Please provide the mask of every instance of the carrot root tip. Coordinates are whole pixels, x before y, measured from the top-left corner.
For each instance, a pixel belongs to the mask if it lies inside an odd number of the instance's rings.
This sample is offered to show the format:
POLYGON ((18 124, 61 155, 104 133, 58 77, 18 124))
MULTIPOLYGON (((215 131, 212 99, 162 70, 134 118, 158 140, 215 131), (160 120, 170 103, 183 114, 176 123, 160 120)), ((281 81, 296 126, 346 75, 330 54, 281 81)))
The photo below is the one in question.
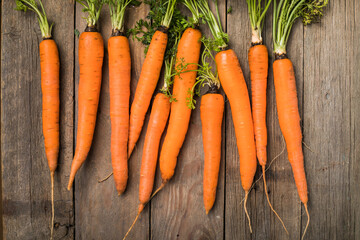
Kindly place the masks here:
POLYGON ((303 235, 302 234, 301 240, 303 240, 307 231, 310 221, 310 216, 308 210, 307 203, 304 203, 305 210, 308 218, 307 222, 303 235))
POLYGON ((113 172, 112 172, 104 178, 99 180, 98 179, 98 183, 100 183, 104 182, 110 178, 113 174, 113 172))
POLYGON ((54 212, 55 214, 54 205, 54 171, 51 171, 51 206, 52 210, 51 219, 51 224, 50 222, 51 226, 50 225, 51 232, 50 238, 51 240, 53 239, 54 225, 54 212))
POLYGON ((249 223, 249 227, 250 233, 252 233, 252 229, 250 217, 246 207, 246 205, 248 197, 249 191, 245 191, 245 195, 244 206, 245 213, 247 217, 249 223))
POLYGON ((263 178, 264 182, 264 189, 267 200, 268 203, 270 208, 276 216, 278 218, 287 234, 288 236, 289 234, 289 233, 284 223, 281 218, 275 210, 272 205, 270 201, 267 189, 267 186, 265 174, 265 165, 262 165, 263 178))

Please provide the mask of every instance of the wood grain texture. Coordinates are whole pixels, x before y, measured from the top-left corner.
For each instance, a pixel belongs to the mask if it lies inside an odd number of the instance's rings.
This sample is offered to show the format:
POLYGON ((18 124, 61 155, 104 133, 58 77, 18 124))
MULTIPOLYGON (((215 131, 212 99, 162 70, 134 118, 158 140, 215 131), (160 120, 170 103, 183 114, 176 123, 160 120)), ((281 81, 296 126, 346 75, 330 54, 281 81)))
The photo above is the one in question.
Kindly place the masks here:
POLYGON ((332 0, 329 5, 324 18, 320 24, 305 27, 304 35, 306 48, 304 48, 304 129, 305 141, 315 152, 305 151, 306 169, 309 183, 310 209, 312 220, 308 234, 309 239, 356 239, 359 233, 359 209, 354 206, 354 200, 359 200, 359 191, 355 191, 353 187, 359 184, 359 170, 358 151, 355 147, 357 134, 356 129, 358 122, 357 118, 359 106, 356 96, 359 100, 359 81, 353 81, 359 77, 359 63, 355 61, 359 53, 349 49, 358 49, 358 42, 353 40, 360 35, 356 30, 356 15, 354 15, 355 4, 359 7, 358 1, 348 1, 344 4, 332 0), (331 55, 327 50, 331 48, 331 55))
MULTIPOLYGON (((107 49, 107 43, 111 33, 111 23, 108 6, 104 6, 101 15, 99 23, 99 28, 104 40, 105 53, 104 57, 103 76, 95 131, 93 140, 92 147, 86 160, 76 177, 75 192, 76 234, 76 239, 103 239, 105 235, 107 239, 118 239, 126 233, 137 213, 138 195, 138 187, 141 157, 140 152, 142 152, 143 136, 139 142, 132 157, 129 161, 129 177, 126 192, 119 197, 112 177, 103 183, 99 184, 98 181, 107 175, 112 171, 110 145, 111 127, 110 129, 109 96, 108 56, 107 49)), ((139 42, 130 41, 131 54, 132 60, 132 72, 131 93, 134 94, 137 80, 140 74, 141 65, 144 58, 144 49, 139 42)), ((149 223, 147 210, 145 210, 131 235, 132 239, 145 238, 149 233, 149 223)), ((137 8, 129 9, 126 15, 126 23, 127 27, 133 26, 137 20, 146 16, 148 10, 146 5, 143 4, 137 8)), ((81 5, 76 4, 76 28, 82 33, 86 26, 86 22, 83 18, 84 14, 81 10, 81 5)), ((75 50, 76 56, 76 109, 78 108, 77 96, 79 76, 78 55, 78 39, 76 39, 76 46, 75 50)))
MULTIPOLYGON (((305 239, 360 239, 360 149, 360 64, 360 17, 360 2, 356 0, 331 1, 320 23, 305 27, 299 21, 294 25, 288 48, 288 56, 293 61, 298 89, 299 106, 305 142, 313 151, 304 146, 305 164, 309 190, 309 209, 312 219, 305 239)), ((273 163, 266 174, 270 199, 291 234, 287 236, 266 202, 262 179, 256 183, 249 197, 248 205, 254 233, 250 234, 242 203, 244 192, 241 186, 238 154, 230 107, 226 101, 223 131, 222 158, 216 202, 209 215, 205 215, 202 196, 203 164, 203 151, 199 108, 193 111, 188 134, 180 154, 174 177, 144 210, 128 239, 300 239, 307 219, 299 199, 286 151, 273 163)), ((117 196, 113 178, 99 185, 96 181, 111 172, 108 63, 107 58, 107 41, 111 32, 111 24, 107 5, 103 9, 99 25, 104 38, 105 56, 101 94, 93 146, 85 163, 77 175, 73 191, 69 193, 66 189, 74 147, 79 72, 78 59, 78 38, 74 36, 74 28, 82 32, 86 25, 80 5, 67 4, 63 1, 44 1, 50 22, 55 22, 53 33, 59 48, 61 64, 61 140, 59 164, 55 178, 55 239, 121 239, 130 226, 137 212, 139 175, 143 144, 149 113, 146 118, 144 128, 129 163, 129 179, 127 189, 123 196, 117 196)), ((33 12, 23 13, 14 11, 15 5, 14 0, 2 0, 1 5, 1 162, 3 239, 48 239, 50 232, 50 177, 45 156, 41 123, 41 93, 38 45, 42 37, 33 12)), ((219 0, 222 21, 230 37, 230 47, 237 53, 250 93, 251 88, 247 57, 251 36, 246 1, 232 0, 219 0), (231 6, 232 13, 224 14, 231 6)), ((272 8, 266 18, 263 36, 269 51, 269 69, 267 107, 268 145, 268 163, 283 150, 283 143, 278 121, 272 70, 272 8)), ((133 98, 144 57, 143 44, 130 40, 132 63, 131 102, 133 98)), ((146 16, 149 9, 145 4, 128 10, 126 18, 127 27, 132 27, 137 20, 146 16)), ((202 24, 202 30, 206 36, 210 31, 202 24)), ((254 182, 261 174, 259 167, 254 182)), ((155 188, 160 184, 160 173, 155 188)))
MULTIPOLYGON (((41 34, 35 15, 31 12, 23 13, 14 11, 15 5, 14 1, 7 0, 2 2, 2 22, 1 77, 1 123, 2 127, 1 138, 2 181, 3 223, 4 230, 2 235, 4 239, 47 239, 50 235, 51 204, 50 185, 50 176, 44 149, 41 113, 42 106, 41 95, 39 53, 39 44, 41 40, 41 34)), ((73 152, 73 37, 73 27, 74 8, 70 5, 65 5, 61 2, 52 1, 44 3, 50 22, 55 22, 53 36, 58 45, 61 65, 60 86, 61 105, 60 134, 60 149, 59 164, 55 174, 55 238, 73 239, 73 197, 71 192, 67 192, 64 186, 67 181, 66 173, 70 165, 73 152), (68 16, 65 22, 63 16, 68 16)))

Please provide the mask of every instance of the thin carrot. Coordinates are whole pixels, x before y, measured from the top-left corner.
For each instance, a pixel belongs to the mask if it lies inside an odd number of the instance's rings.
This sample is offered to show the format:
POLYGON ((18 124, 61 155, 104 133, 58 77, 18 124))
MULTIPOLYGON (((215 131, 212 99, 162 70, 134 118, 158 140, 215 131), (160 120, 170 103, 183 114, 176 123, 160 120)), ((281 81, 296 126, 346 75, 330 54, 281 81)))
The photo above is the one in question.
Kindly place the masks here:
POLYGON ((112 23, 112 34, 108 41, 109 67, 109 80, 110 102, 111 136, 111 156, 115 185, 119 195, 125 191, 128 177, 128 156, 127 151, 129 127, 129 105, 130 91, 131 69, 131 60, 129 42, 124 32, 124 17, 126 8, 133 0, 113 0, 109 2, 109 6, 112 23))
POLYGON ((240 174, 242 187, 245 191, 244 209, 249 221, 250 230, 251 232, 250 218, 246 209, 246 203, 256 170, 257 165, 256 160, 256 153, 253 124, 250 101, 246 84, 237 56, 233 50, 225 50, 228 46, 228 36, 222 29, 219 15, 218 6, 216 6, 217 16, 219 17, 216 18, 210 8, 207 0, 199 0, 199 5, 214 37, 214 49, 218 52, 215 57, 215 60, 221 84, 229 100, 234 124, 236 137, 240 160, 240 174))
POLYGON ((143 64, 140 76, 131 108, 130 113, 130 126, 129 130, 128 153, 128 157, 130 157, 132 152, 139 137, 142 129, 146 113, 150 104, 151 99, 159 78, 163 62, 168 39, 167 33, 170 25, 177 0, 167 0, 167 10, 165 15, 158 30, 154 33, 143 64))
POLYGON ((307 184, 304 166, 304 160, 302 146, 302 135, 300 123, 295 77, 293 65, 291 61, 286 54, 286 49, 287 43, 293 24, 298 17, 302 17, 305 25, 317 20, 322 16, 322 8, 327 5, 328 0, 320 1, 304 0, 298 1, 294 0, 290 1, 282 1, 274 0, 274 11, 273 30, 274 36, 273 40, 274 44, 275 59, 273 66, 277 108, 280 128, 284 136, 288 152, 288 158, 292 168, 296 185, 301 202, 304 204, 308 219, 302 238, 303 239, 309 225, 310 217, 307 206, 308 200, 308 193, 307 184))
POLYGON ((90 149, 96 122, 96 117, 100 93, 102 76, 102 68, 104 53, 104 48, 103 39, 100 33, 97 31, 95 26, 97 21, 103 4, 102 0, 79 0, 90 15, 87 19, 87 26, 84 32, 80 35, 79 42, 79 59, 80 73, 79 88, 78 121, 76 143, 75 155, 72 163, 68 186, 68 190, 71 189, 76 173, 84 162, 90 149))
POLYGON ((53 239, 55 210, 54 207, 54 176, 58 161, 59 147, 59 107, 60 103, 59 90, 59 71, 60 65, 58 49, 56 44, 51 35, 52 25, 49 26, 46 13, 41 0, 37 2, 28 0, 19 0, 15 2, 17 6, 16 10, 27 12, 28 8, 36 13, 42 35, 42 40, 39 45, 41 77, 42 101, 42 125, 44 138, 45 152, 50 172, 51 182, 51 210, 50 235, 50 239, 53 239), (39 9, 38 2, 40 6, 39 9))
POLYGON ((252 38, 251 47, 248 53, 248 58, 250 70, 252 98, 252 112, 253 116, 256 145, 257 157, 260 164, 262 166, 264 186, 264 190, 268 204, 281 223, 286 232, 288 232, 282 220, 271 204, 268 194, 265 173, 265 168, 267 161, 267 138, 266 115, 266 94, 268 71, 268 51, 262 40, 262 32, 263 22, 267 11, 272 1, 273 0, 247 0, 250 20, 252 29, 252 38), (264 10, 262 7, 262 2, 264 2, 264 10))

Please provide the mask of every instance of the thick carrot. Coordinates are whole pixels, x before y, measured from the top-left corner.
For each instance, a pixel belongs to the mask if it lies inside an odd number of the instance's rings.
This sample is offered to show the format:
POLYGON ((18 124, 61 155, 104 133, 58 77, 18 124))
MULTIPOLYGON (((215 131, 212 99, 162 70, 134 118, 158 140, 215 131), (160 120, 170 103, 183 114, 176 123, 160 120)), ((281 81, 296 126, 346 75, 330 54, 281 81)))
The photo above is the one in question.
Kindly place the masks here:
POLYGON ((259 162, 262 166, 266 165, 267 157, 267 153, 266 149, 267 145, 267 138, 266 115, 266 94, 268 71, 268 52, 266 46, 262 45, 255 45, 250 48, 248 55, 248 59, 249 63, 251 80, 252 102, 252 110, 254 125, 254 130, 256 142, 257 157, 259 162))
POLYGON ((295 181, 300 198, 303 203, 307 205, 308 199, 308 195, 306 178, 305 173, 302 146, 302 136, 300 124, 300 117, 298 107, 298 103, 295 78, 292 62, 288 59, 280 59, 275 61, 273 65, 274 75, 274 80, 276 95, 276 99, 278 115, 280 127, 286 142, 288 153, 288 158, 292 167, 295 181))
POLYGON ((245 193, 244 209, 248 218, 249 222, 250 231, 252 231, 250 223, 250 219, 246 208, 246 204, 248 196, 253 180, 257 168, 255 143, 254 136, 253 123, 249 98, 247 86, 237 57, 234 51, 230 49, 231 50, 220 51, 215 57, 217 67, 221 84, 229 100, 234 124, 238 150, 239 151, 240 165, 240 171, 241 183, 245 193))
POLYGON ((124 36, 111 36, 108 42, 109 64, 109 80, 110 102, 111 134, 111 155, 115 184, 117 190, 119 195, 124 192, 127 184, 128 174, 128 156, 127 152, 129 127, 129 105, 130 91, 131 69, 131 59, 128 39, 124 36))
POLYGON ((210 211, 214 204, 216 196, 216 192, 218 181, 218 177, 220 165, 221 155, 221 143, 222 125, 224 106, 224 99, 222 95, 217 93, 209 93, 202 96, 201 100, 200 111, 202 125, 202 129, 204 152, 204 165, 203 188, 203 198, 206 214, 210 211))
POLYGON ((79 57, 80 75, 78 95, 78 119, 75 154, 71 167, 68 189, 69 191, 71 189, 76 173, 84 162, 90 149, 96 122, 97 111, 100 93, 102 76, 102 68, 104 53, 103 39, 100 33, 96 32, 96 29, 92 27, 87 27, 85 31, 80 35, 79 42, 79 57))
POLYGON ((163 63, 168 38, 167 33, 167 28, 162 28, 155 32, 152 39, 144 62, 142 68, 140 76, 136 90, 135 95, 133 102, 131 106, 130 119, 129 137, 128 146, 128 156, 129 158, 140 135, 143 125, 146 113, 150 104, 150 102, 158 81, 163 63))
POLYGON ((197 73, 196 74, 197 65, 200 55, 201 42, 200 41, 202 35, 198 29, 191 28, 187 28, 184 32, 179 42, 177 55, 176 58, 178 67, 180 63, 184 65, 189 64, 180 75, 175 76, 174 80, 173 97, 177 100, 171 103, 171 110, 168 128, 161 151, 160 158, 160 167, 163 183, 166 183, 173 176, 175 169, 178 155, 184 141, 187 132, 191 114, 191 109, 189 109, 187 105, 188 91, 191 89, 195 82, 197 73))
POLYGON ((218 53, 215 58, 221 84, 229 100, 231 108, 238 148, 240 159, 240 171, 242 187, 247 192, 250 190, 256 170, 256 155, 253 125, 250 103, 248 92, 246 84, 239 62, 235 53, 233 50, 226 50, 218 53))

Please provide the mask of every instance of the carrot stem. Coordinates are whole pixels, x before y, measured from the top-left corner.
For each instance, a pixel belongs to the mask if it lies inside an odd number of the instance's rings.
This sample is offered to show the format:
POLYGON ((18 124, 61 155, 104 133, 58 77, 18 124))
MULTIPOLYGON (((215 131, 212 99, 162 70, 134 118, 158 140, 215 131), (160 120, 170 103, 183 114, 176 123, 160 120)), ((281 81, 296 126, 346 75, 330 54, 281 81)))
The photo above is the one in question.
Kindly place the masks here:
POLYGON ((249 191, 246 191, 245 193, 244 208, 249 224, 250 233, 252 233, 252 230, 250 217, 248 213, 246 205, 248 197, 249 191))
POLYGON ((304 205, 305 209, 308 219, 304 232, 301 238, 301 240, 305 239, 304 238, 309 225, 310 220, 310 216, 308 210, 306 202, 304 205))
POLYGON ((272 205, 269 198, 267 188, 265 173, 265 165, 263 165, 262 168, 264 184, 264 189, 268 203, 270 207, 273 212, 277 217, 281 223, 284 229, 288 235, 289 235, 289 234, 285 225, 281 218, 275 210, 272 205))

